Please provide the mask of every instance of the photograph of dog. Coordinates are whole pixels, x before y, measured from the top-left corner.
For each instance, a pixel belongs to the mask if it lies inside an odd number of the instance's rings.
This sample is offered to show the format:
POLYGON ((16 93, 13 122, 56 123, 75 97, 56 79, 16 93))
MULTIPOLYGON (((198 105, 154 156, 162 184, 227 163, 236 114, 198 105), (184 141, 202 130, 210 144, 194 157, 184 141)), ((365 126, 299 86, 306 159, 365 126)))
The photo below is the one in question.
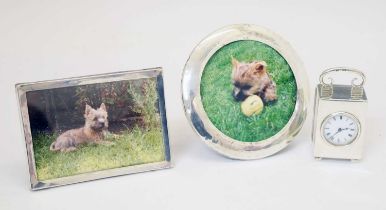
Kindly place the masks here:
POLYGON ((233 97, 238 101, 243 101, 249 96, 256 95, 260 96, 264 103, 272 102, 277 99, 276 90, 276 83, 272 79, 269 74, 267 69, 267 65, 265 61, 254 61, 247 63, 240 62, 234 58, 232 58, 232 83, 234 86, 233 93, 233 97))
POLYGON ((47 180, 103 170, 150 163, 155 163, 164 161, 166 157, 166 150, 163 133, 163 127, 159 107, 159 99, 157 78, 151 78, 118 81, 30 91, 26 93, 29 122, 31 131, 36 171, 38 180, 47 180))
POLYGON ((106 107, 103 102, 98 109, 94 109, 90 106, 86 105, 84 116, 85 120, 85 124, 82 128, 68 130, 62 134, 51 144, 50 149, 51 151, 55 151, 68 152, 75 151, 79 145, 84 144, 90 143, 110 145, 114 143, 105 140, 107 132, 108 124, 107 114, 106 107))
POLYGON ((261 42, 253 40, 240 40, 228 44, 222 47, 215 52, 208 61, 205 66, 201 77, 200 92, 202 103, 205 111, 211 123, 225 135, 235 140, 245 142, 254 142, 266 140, 279 132, 288 122, 294 111, 297 98, 297 86, 295 77, 290 66, 281 54, 270 46, 261 42))

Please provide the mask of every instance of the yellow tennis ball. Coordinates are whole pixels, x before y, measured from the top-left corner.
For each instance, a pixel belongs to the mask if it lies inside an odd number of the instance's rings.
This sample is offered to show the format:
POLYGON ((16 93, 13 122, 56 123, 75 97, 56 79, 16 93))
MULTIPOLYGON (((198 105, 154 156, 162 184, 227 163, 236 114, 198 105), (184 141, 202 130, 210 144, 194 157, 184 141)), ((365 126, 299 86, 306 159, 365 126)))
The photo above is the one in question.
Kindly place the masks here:
POLYGON ((241 104, 241 111, 242 111, 244 115, 249 117, 253 115, 257 115, 261 113, 264 107, 263 101, 262 100, 259 96, 255 95, 252 95, 245 99, 241 104))

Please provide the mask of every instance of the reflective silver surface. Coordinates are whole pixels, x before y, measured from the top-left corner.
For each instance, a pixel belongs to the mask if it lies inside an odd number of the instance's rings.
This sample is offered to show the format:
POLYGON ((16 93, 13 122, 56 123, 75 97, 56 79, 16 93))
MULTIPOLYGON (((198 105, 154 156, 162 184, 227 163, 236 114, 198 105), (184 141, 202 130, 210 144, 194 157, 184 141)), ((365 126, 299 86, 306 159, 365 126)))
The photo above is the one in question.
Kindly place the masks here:
POLYGON ((365 127, 367 107, 368 102, 366 93, 363 88, 366 78, 364 74, 358 70, 345 67, 338 67, 325 70, 320 76, 320 84, 317 85, 315 91, 314 105, 313 128, 312 132, 313 152, 316 159, 328 158, 339 159, 360 160, 363 155, 363 149, 365 141, 365 127), (351 143, 343 146, 334 145, 327 141, 322 134, 323 124, 329 117, 340 113, 345 113, 350 115, 358 123, 359 129, 358 135, 356 137, 351 143), (334 77, 330 77, 330 73, 334 72, 343 72, 345 78, 350 78, 348 73, 354 76, 349 85, 334 83, 334 77), (324 90, 327 85, 328 87, 328 91, 324 90), (326 79, 330 81, 326 84, 326 79), (354 83, 359 80, 358 84, 354 83), (360 88, 359 92, 356 88, 360 88))
POLYGON ((64 185, 111 177, 154 170, 169 168, 171 167, 171 161, 168 134, 164 96, 162 69, 160 68, 155 68, 151 69, 147 69, 134 71, 128 71, 79 77, 39 82, 16 84, 16 92, 20 106, 20 111, 23 131, 24 133, 28 160, 31 185, 30 186, 32 190, 36 190, 64 185), (158 105, 162 122, 162 128, 165 151, 165 160, 160 162, 137 165, 118 168, 98 171, 55 179, 40 181, 37 179, 37 175, 34 156, 32 140, 27 103, 26 92, 30 91, 56 88, 82 85, 118 81, 140 79, 142 78, 157 78, 157 88, 159 99, 158 105))
POLYGON ((299 132, 305 120, 307 113, 309 94, 309 88, 307 76, 302 63, 290 45, 278 35, 267 29, 252 25, 231 25, 218 30, 211 34, 197 45, 191 54, 184 68, 182 79, 182 96, 185 113, 191 125, 205 143, 219 153, 228 157, 236 159, 256 159, 265 157, 274 154, 287 146, 299 132), (232 42, 240 40, 255 40, 269 45, 281 54, 289 64, 294 74, 297 85, 297 99, 294 112, 286 126, 275 135, 267 139, 257 142, 242 142, 231 138, 227 136, 220 131, 212 124, 204 110, 201 100, 200 89, 201 76, 206 64, 213 54, 222 47, 232 42))

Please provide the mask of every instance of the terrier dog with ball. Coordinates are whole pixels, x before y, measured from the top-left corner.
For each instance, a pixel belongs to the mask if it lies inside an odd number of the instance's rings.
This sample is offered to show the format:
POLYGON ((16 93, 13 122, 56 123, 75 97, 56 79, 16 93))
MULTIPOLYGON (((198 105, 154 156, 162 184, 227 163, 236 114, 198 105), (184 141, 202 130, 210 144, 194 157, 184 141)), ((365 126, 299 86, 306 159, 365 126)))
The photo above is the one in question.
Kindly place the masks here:
POLYGON ((234 85, 233 94, 232 94, 236 101, 243 101, 241 104, 241 110, 245 116, 249 117, 253 115, 257 115, 261 113, 266 103, 277 101, 276 89, 276 85, 268 73, 267 69, 267 65, 265 61, 255 61, 248 63, 242 63, 232 57, 232 63, 233 67, 232 72, 232 84, 234 85))

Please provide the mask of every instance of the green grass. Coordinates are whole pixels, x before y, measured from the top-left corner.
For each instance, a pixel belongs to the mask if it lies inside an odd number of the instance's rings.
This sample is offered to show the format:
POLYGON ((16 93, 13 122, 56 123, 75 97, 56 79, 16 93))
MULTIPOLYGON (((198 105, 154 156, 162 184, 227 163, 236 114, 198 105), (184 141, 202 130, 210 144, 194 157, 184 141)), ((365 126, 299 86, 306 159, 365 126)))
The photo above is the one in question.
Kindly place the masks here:
POLYGON ((217 128, 226 135, 234 139, 245 142, 254 142, 264 140, 278 133, 288 122, 295 108, 297 88, 295 79, 292 70, 284 58, 275 50, 266 44, 256 41, 247 40, 233 42, 219 49, 209 60, 204 69, 201 80, 201 95, 204 108, 210 120, 214 125, 217 128), (264 60, 267 64, 268 71, 272 78, 277 83, 277 90, 278 100, 273 104, 265 106, 263 112, 257 116, 247 117, 241 113, 240 103, 235 101, 232 96, 233 85, 231 83, 231 75, 232 67, 231 60, 232 56, 238 60, 244 62, 250 62, 256 60, 264 60))
POLYGON ((154 162, 159 162, 165 160, 165 153, 161 129, 153 129, 145 132, 138 128, 134 129, 115 136, 111 135, 106 139, 116 144, 111 146, 101 145, 95 145, 91 144, 82 146, 76 151, 67 153, 53 152, 49 150, 49 145, 57 138, 56 134, 51 135, 41 134, 34 136, 33 141, 35 159, 37 172, 38 180, 46 180, 56 178, 69 176, 84 173, 109 169, 154 162))

